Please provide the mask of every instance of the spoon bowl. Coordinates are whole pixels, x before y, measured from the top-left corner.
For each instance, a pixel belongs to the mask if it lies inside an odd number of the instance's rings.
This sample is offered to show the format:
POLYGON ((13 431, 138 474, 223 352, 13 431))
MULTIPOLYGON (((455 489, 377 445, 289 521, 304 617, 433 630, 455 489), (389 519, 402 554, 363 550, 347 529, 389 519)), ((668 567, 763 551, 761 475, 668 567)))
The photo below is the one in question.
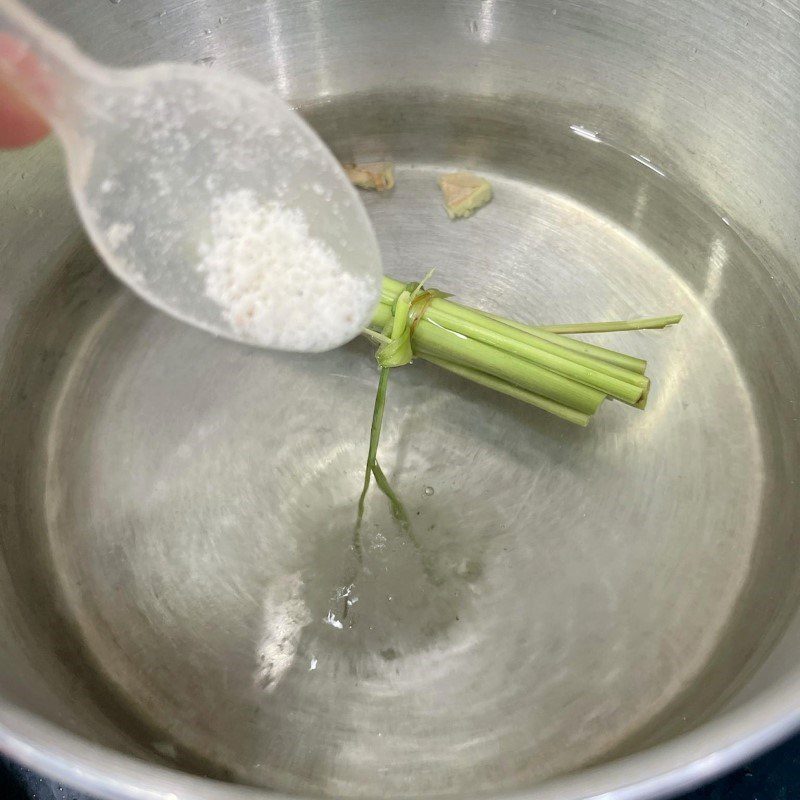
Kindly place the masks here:
POLYGON ((0 24, 22 43, 17 58, 0 58, 0 73, 22 89, 51 124, 64 145, 72 194, 89 235, 111 271, 153 305, 195 326, 244 342, 286 350, 317 351, 332 349, 355 337, 369 319, 380 292, 381 264, 377 242, 364 208, 334 157, 312 129, 270 89, 242 76, 193 65, 165 63, 128 70, 109 70, 83 56, 69 40, 52 30, 14 0, 0 0, 0 24))

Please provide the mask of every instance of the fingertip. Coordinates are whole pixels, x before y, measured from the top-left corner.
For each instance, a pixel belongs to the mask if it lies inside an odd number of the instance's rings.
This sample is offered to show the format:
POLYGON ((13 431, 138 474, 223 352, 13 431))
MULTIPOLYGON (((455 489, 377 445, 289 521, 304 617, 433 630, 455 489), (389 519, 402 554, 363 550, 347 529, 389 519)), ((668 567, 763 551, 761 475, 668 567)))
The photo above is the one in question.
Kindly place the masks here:
POLYGON ((49 131, 47 123, 12 90, 0 83, 0 148, 14 148, 26 146, 34 143, 45 137, 49 131))
POLYGON ((6 33, 0 32, 0 148, 14 148, 27 146, 44 138, 49 132, 48 124, 3 77, 3 61, 12 66, 14 70, 32 71, 36 69, 36 62, 26 46, 6 33))

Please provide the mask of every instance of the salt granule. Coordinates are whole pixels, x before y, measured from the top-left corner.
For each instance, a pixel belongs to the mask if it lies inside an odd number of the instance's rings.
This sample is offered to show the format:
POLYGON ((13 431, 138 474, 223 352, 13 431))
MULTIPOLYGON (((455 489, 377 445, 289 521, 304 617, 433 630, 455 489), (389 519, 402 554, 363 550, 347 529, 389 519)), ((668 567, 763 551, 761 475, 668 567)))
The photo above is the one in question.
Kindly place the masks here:
POLYGON ((222 308, 223 316, 237 333, 259 344, 278 349, 312 352, 328 350, 354 338, 367 322, 376 300, 372 283, 345 271, 336 255, 327 244, 312 236, 302 210, 283 207, 275 203, 260 204, 254 191, 244 189, 228 193, 216 199, 212 208, 209 243, 201 248, 199 270, 205 277, 205 294, 222 308))

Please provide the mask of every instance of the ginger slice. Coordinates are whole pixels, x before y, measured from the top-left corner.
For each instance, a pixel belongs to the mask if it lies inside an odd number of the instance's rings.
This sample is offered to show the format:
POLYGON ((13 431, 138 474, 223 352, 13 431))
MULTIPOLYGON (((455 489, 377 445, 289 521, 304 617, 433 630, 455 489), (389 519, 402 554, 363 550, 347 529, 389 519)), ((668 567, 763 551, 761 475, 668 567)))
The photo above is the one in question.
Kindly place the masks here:
POLYGON ((492 189, 490 184, 487 180, 469 172, 462 171, 440 175, 438 183, 442 191, 447 214, 452 219, 469 217, 477 210, 487 204, 492 199, 492 189))
POLYGON ((381 192, 392 189, 395 185, 394 168, 392 162, 377 162, 364 164, 349 164, 343 165, 350 182, 359 188, 381 192))

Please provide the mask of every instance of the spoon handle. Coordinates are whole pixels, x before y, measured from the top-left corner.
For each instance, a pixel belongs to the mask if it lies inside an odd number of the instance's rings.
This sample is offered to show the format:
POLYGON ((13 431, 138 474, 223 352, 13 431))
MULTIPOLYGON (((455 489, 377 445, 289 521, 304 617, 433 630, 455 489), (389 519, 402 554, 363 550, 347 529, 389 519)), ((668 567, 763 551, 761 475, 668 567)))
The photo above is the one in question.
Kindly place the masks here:
POLYGON ((85 111, 81 98, 85 95, 87 87, 102 80, 103 69, 81 53, 69 38, 52 28, 17 0, 0 0, 0 79, 17 90, 31 106, 46 119, 63 139, 78 128, 85 111))

